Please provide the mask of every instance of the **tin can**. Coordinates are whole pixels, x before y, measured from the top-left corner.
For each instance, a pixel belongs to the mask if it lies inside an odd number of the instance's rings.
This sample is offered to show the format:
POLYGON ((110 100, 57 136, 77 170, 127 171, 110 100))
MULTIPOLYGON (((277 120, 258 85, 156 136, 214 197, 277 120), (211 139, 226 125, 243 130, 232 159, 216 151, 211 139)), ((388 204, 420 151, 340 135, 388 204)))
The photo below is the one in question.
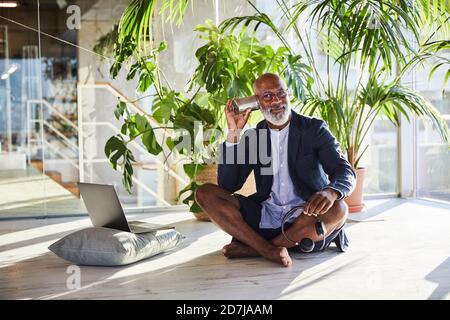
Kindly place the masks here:
POLYGON ((243 112, 250 107, 251 111, 260 109, 260 107, 258 99, 256 95, 241 98, 237 98, 233 100, 233 105, 234 109, 238 112, 243 112))

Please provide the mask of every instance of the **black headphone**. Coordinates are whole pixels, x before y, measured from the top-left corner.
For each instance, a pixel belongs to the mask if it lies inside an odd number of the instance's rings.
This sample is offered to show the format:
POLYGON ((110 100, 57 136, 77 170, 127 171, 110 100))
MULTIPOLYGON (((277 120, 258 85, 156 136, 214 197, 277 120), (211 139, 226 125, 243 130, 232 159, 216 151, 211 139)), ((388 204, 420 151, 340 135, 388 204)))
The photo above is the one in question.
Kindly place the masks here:
MULTIPOLYGON (((308 253, 313 251, 315 247, 315 243, 312 239, 308 238, 304 238, 299 242, 294 241, 290 239, 287 235, 284 230, 284 226, 286 222, 293 214, 296 210, 300 209, 302 210, 301 214, 305 214, 303 210, 304 206, 300 205, 294 207, 287 212, 283 218, 281 226, 282 232, 285 238, 290 242, 294 244, 299 247, 300 251, 305 252, 303 253, 308 253)), ((322 245, 319 251, 321 251, 324 249, 326 238, 326 230, 325 223, 316 217, 315 230, 318 236, 323 236, 323 240, 322 245)))

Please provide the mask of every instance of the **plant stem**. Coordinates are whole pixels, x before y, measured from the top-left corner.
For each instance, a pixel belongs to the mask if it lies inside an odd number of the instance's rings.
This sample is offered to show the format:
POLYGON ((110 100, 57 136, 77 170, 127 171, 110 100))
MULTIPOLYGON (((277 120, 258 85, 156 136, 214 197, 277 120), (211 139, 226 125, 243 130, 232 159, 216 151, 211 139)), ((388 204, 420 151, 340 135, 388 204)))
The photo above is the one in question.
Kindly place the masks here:
POLYGON ((158 129, 171 129, 171 128, 173 129, 174 127, 151 127, 153 128, 149 129, 140 132, 135 136, 130 138, 130 140, 126 142, 126 144, 134 140, 141 135, 147 132, 148 132, 158 129))
POLYGON ((148 97, 155 96, 155 94, 149 94, 144 96, 143 96, 135 100, 130 101, 130 103, 134 103, 133 104, 139 101, 148 97))

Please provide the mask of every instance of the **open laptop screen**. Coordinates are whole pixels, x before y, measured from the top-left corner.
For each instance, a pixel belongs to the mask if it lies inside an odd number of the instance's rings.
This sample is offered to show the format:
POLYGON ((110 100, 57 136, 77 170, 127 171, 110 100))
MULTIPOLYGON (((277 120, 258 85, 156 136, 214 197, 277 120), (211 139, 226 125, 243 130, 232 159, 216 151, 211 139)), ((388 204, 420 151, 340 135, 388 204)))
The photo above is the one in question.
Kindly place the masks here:
POLYGON ((105 227, 129 232, 130 230, 121 205, 113 185, 82 183, 78 183, 81 195, 86 206, 90 219, 95 227, 105 227))

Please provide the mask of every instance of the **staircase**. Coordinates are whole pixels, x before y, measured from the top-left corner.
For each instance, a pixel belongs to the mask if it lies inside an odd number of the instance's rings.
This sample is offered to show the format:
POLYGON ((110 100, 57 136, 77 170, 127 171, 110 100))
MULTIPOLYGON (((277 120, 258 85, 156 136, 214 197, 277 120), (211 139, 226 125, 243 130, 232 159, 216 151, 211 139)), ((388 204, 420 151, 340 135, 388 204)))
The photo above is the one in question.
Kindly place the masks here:
MULTIPOLYGON (((75 196, 80 199, 80 191, 78 187, 76 182, 63 182, 62 179, 62 174, 58 171, 53 170, 47 171, 46 169, 45 173, 46 175, 73 194, 75 196)), ((43 161, 41 160, 31 160, 31 165, 35 168, 40 172, 44 173, 43 166, 43 161)))
POLYGON ((76 123, 76 119, 69 119, 68 116, 63 114, 45 100, 27 100, 28 146, 27 150, 29 164, 46 175, 73 194, 75 197, 80 198, 80 193, 77 186, 79 166, 78 165, 78 149, 77 140, 73 141, 73 137, 78 135, 78 128, 76 123), (59 171, 52 168, 52 162, 57 161, 58 168, 71 169, 77 173, 70 179, 73 181, 63 181, 63 174, 59 171), (43 160, 46 160, 45 170, 43 160))
MULTIPOLYGON (((122 190, 120 167, 117 171, 112 170, 108 160, 104 154, 103 148, 107 137, 120 133, 120 129, 107 118, 100 121, 90 116, 82 117, 95 109, 96 105, 90 105, 88 100, 84 101, 83 90, 106 90, 114 102, 117 98, 125 102, 131 113, 144 114, 143 110, 133 101, 108 83, 95 83, 93 84, 77 84, 77 95, 78 115, 71 115, 61 112, 47 101, 34 99, 27 100, 28 146, 28 163, 79 198, 80 194, 77 185, 77 181, 114 184, 117 188, 119 200, 124 204, 136 207, 148 206, 152 198, 157 206, 172 206, 164 197, 164 185, 168 175, 172 177, 177 184, 176 188, 184 187, 189 183, 164 163, 162 159, 150 155, 142 144, 137 141, 132 141, 128 144, 134 150, 137 161, 134 165, 136 174, 132 177, 136 192, 130 195, 122 190), (65 165, 64 169, 58 169, 65 165)), ((158 126, 153 118, 146 116, 152 126, 158 126)))
MULTIPOLYGON (((77 88, 78 108, 78 121, 80 133, 78 137, 80 148, 79 164, 80 172, 80 181, 87 182, 102 182, 106 180, 110 183, 114 183, 118 188, 122 185, 119 165, 117 171, 112 170, 108 159, 104 156, 103 147, 106 142, 105 137, 99 138, 100 133, 107 133, 106 138, 121 133, 120 125, 113 116, 113 111, 118 98, 124 102, 131 113, 144 115, 153 127, 161 126, 151 117, 147 115, 141 107, 133 100, 107 82, 78 84, 77 88), (105 118, 99 120, 94 117, 83 115, 95 114, 95 110, 101 106, 102 110, 106 110, 108 104, 107 95, 114 106, 109 112, 111 119, 105 118), (103 163, 108 170, 108 176, 99 176, 97 170, 103 163), (101 91, 107 94, 101 94, 102 104, 95 103, 95 94, 99 94, 101 91), (88 148, 93 145, 102 149, 88 148), (92 174, 89 179, 88 173, 92 174)), ((184 188, 189 182, 182 177, 164 162, 162 157, 150 155, 143 145, 139 140, 129 142, 129 146, 133 151, 137 162, 133 164, 136 173, 132 178, 136 192, 131 195, 135 199, 137 207, 147 206, 145 196, 156 200, 155 206, 173 206, 169 201, 173 201, 173 193, 170 188, 177 189, 184 188), (150 183, 148 174, 157 176, 155 184, 150 183), (170 176, 171 181, 167 180, 170 176)), ((133 200, 126 198, 130 195, 123 193, 118 195, 122 203, 133 200)), ((155 133, 157 137, 168 133, 158 129, 155 133)))

